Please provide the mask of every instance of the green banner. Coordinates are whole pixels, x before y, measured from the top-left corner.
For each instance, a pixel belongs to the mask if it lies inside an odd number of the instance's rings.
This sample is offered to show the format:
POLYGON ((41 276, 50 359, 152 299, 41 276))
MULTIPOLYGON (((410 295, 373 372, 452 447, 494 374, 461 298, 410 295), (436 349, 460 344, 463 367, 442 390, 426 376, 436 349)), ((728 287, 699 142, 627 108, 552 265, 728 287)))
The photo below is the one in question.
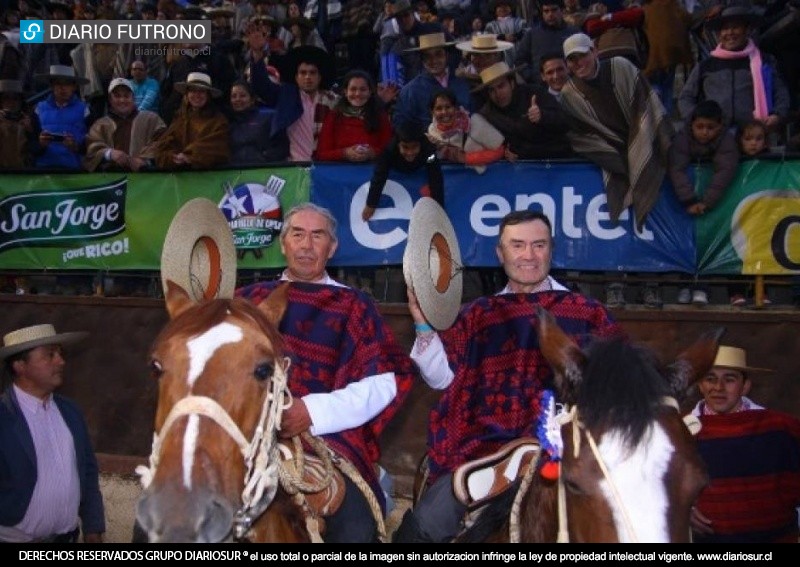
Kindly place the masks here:
MULTIPOLYGON (((698 274, 788 275, 800 273, 800 168, 797 161, 748 160, 741 162, 737 177, 728 188, 719 204, 706 215, 700 216, 695 224, 698 274)), ((696 168, 696 188, 706 187, 713 172, 710 166, 704 165, 696 168)))
POLYGON ((239 268, 250 269, 281 267, 285 264, 277 241, 284 213, 295 204, 309 200, 310 175, 307 168, 287 167, 281 168, 170 173, 19 175, 0 175, 0 270, 158 270, 164 238, 172 218, 184 202, 196 197, 205 197, 217 203, 229 221, 238 250, 239 268))

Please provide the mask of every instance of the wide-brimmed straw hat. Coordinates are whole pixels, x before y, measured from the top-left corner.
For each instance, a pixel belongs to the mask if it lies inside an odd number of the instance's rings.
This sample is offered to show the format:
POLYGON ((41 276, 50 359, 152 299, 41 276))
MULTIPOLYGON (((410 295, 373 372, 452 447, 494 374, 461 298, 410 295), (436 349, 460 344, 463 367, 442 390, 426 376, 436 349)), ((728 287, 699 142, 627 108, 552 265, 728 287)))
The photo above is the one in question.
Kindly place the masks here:
POLYGON ((52 324, 40 324, 22 328, 6 334, 3 338, 3 346, 0 350, 0 361, 8 357, 43 345, 66 345, 75 343, 87 337, 89 333, 83 332, 69 332, 57 334, 52 324))
POLYGON ((717 30, 721 28, 724 23, 733 20, 738 20, 742 21, 749 27, 754 27, 761 23, 762 18, 748 6, 735 5, 724 8, 716 17, 709 20, 705 23, 706 27, 712 30, 717 30))
POLYGON ((480 72, 481 85, 473 89, 472 92, 480 91, 486 88, 494 82, 504 77, 510 76, 514 76, 517 72, 526 67, 526 64, 524 64, 510 68, 507 63, 502 61, 493 64, 480 72))
POLYGON ((213 201, 205 198, 195 198, 184 204, 178 211, 172 220, 165 237, 161 258, 161 274, 163 290, 166 294, 166 281, 170 280, 179 285, 196 301, 233 297, 236 284, 237 256, 232 233, 224 215, 213 201))
POLYGON ((79 85, 88 84, 89 80, 85 78, 77 76, 76 72, 71 66, 63 65, 50 65, 48 74, 36 74, 36 80, 47 80, 51 81, 56 80, 65 80, 74 82, 79 85))
POLYGON ((434 32, 436 33, 425 34, 418 36, 419 45, 416 47, 405 49, 404 52, 415 52, 441 48, 445 49, 449 47, 453 46, 457 43, 453 41, 447 42, 443 32, 434 32))
POLYGON ((409 225, 408 238, 403 258, 403 271, 406 284, 413 289, 423 314, 434 328, 441 330, 449 328, 456 319, 461 305, 463 284, 461 268, 461 258, 459 245, 451 222, 443 208, 431 197, 422 197, 413 208, 409 225))
POLYGON ((190 88, 195 88, 205 90, 211 93, 211 96, 215 98, 221 96, 221 91, 213 87, 210 76, 201 72, 191 72, 187 77, 186 81, 179 82, 175 83, 174 88, 176 92, 183 94, 190 88))
POLYGON ((719 345, 713 367, 727 368, 749 373, 753 372, 758 373, 772 373, 773 371, 769 369, 747 366, 746 353, 745 349, 735 347, 719 345))
POLYGON ((505 41, 497 40, 497 34, 491 34, 486 33, 473 35, 469 41, 460 42, 456 44, 457 49, 469 53, 498 53, 506 51, 512 48, 515 44, 505 41))

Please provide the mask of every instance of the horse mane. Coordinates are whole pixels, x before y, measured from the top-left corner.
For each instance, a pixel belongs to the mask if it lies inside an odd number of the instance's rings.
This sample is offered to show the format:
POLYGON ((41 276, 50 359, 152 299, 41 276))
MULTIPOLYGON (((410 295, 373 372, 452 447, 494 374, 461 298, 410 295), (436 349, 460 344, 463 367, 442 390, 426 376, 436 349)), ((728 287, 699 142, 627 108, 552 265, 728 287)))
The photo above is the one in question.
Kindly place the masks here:
POLYGON ((166 336, 194 336, 220 323, 230 315, 240 319, 249 319, 255 322, 274 347, 276 354, 283 350, 283 339, 276 327, 270 323, 265 314, 248 300, 241 298, 233 298, 231 299, 216 299, 199 303, 170 320, 156 338, 155 344, 160 343, 166 336))
POLYGON ((663 403, 663 398, 672 395, 668 382, 664 377, 660 363, 650 349, 618 337, 610 339, 594 340, 586 349, 586 364, 582 371, 582 380, 578 390, 576 402, 581 420, 589 430, 617 430, 629 448, 639 444, 663 403))

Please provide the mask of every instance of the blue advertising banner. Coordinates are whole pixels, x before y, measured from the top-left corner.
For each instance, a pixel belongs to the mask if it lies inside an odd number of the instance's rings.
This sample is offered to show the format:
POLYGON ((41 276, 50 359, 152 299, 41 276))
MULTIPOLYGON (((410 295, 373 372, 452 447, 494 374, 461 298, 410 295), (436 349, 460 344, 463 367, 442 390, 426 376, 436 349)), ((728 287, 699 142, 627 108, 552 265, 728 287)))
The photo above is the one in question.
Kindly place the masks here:
MULTIPOLYGON (((555 240, 554 268, 608 271, 669 272, 694 273, 696 253, 693 221, 680 207, 668 182, 664 182, 658 203, 648 218, 641 233, 637 233, 628 210, 621 217, 618 225, 610 221, 600 170, 588 163, 500 163, 491 164, 482 175, 464 166, 444 166, 446 209, 456 232, 464 265, 491 267, 498 265, 495 250, 500 219, 511 210, 536 209, 544 211, 552 221, 555 240)), ((339 164, 315 164, 311 170, 311 201, 330 209, 342 224, 339 230, 340 243, 332 262, 336 265, 401 265, 411 211, 427 181, 423 173, 408 175, 393 173, 384 190, 374 216, 367 223, 360 218, 365 204, 372 170, 371 166, 339 164)))

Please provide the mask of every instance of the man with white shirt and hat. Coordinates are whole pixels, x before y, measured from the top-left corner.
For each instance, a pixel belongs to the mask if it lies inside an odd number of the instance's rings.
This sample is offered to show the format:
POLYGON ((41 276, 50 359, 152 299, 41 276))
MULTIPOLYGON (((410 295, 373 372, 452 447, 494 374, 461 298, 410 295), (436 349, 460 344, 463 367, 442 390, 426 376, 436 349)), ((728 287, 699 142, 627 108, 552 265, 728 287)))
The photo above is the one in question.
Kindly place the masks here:
POLYGON ((85 543, 102 543, 105 526, 103 499, 99 487, 98 466, 85 420, 76 403, 54 392, 63 382, 65 360, 62 348, 86 338, 86 332, 56 333, 52 324, 40 324, 22 328, 5 334, 0 352, 0 359, 4 364, 4 389, 0 397, 0 542, 33 543, 75 543, 82 530, 85 543))

